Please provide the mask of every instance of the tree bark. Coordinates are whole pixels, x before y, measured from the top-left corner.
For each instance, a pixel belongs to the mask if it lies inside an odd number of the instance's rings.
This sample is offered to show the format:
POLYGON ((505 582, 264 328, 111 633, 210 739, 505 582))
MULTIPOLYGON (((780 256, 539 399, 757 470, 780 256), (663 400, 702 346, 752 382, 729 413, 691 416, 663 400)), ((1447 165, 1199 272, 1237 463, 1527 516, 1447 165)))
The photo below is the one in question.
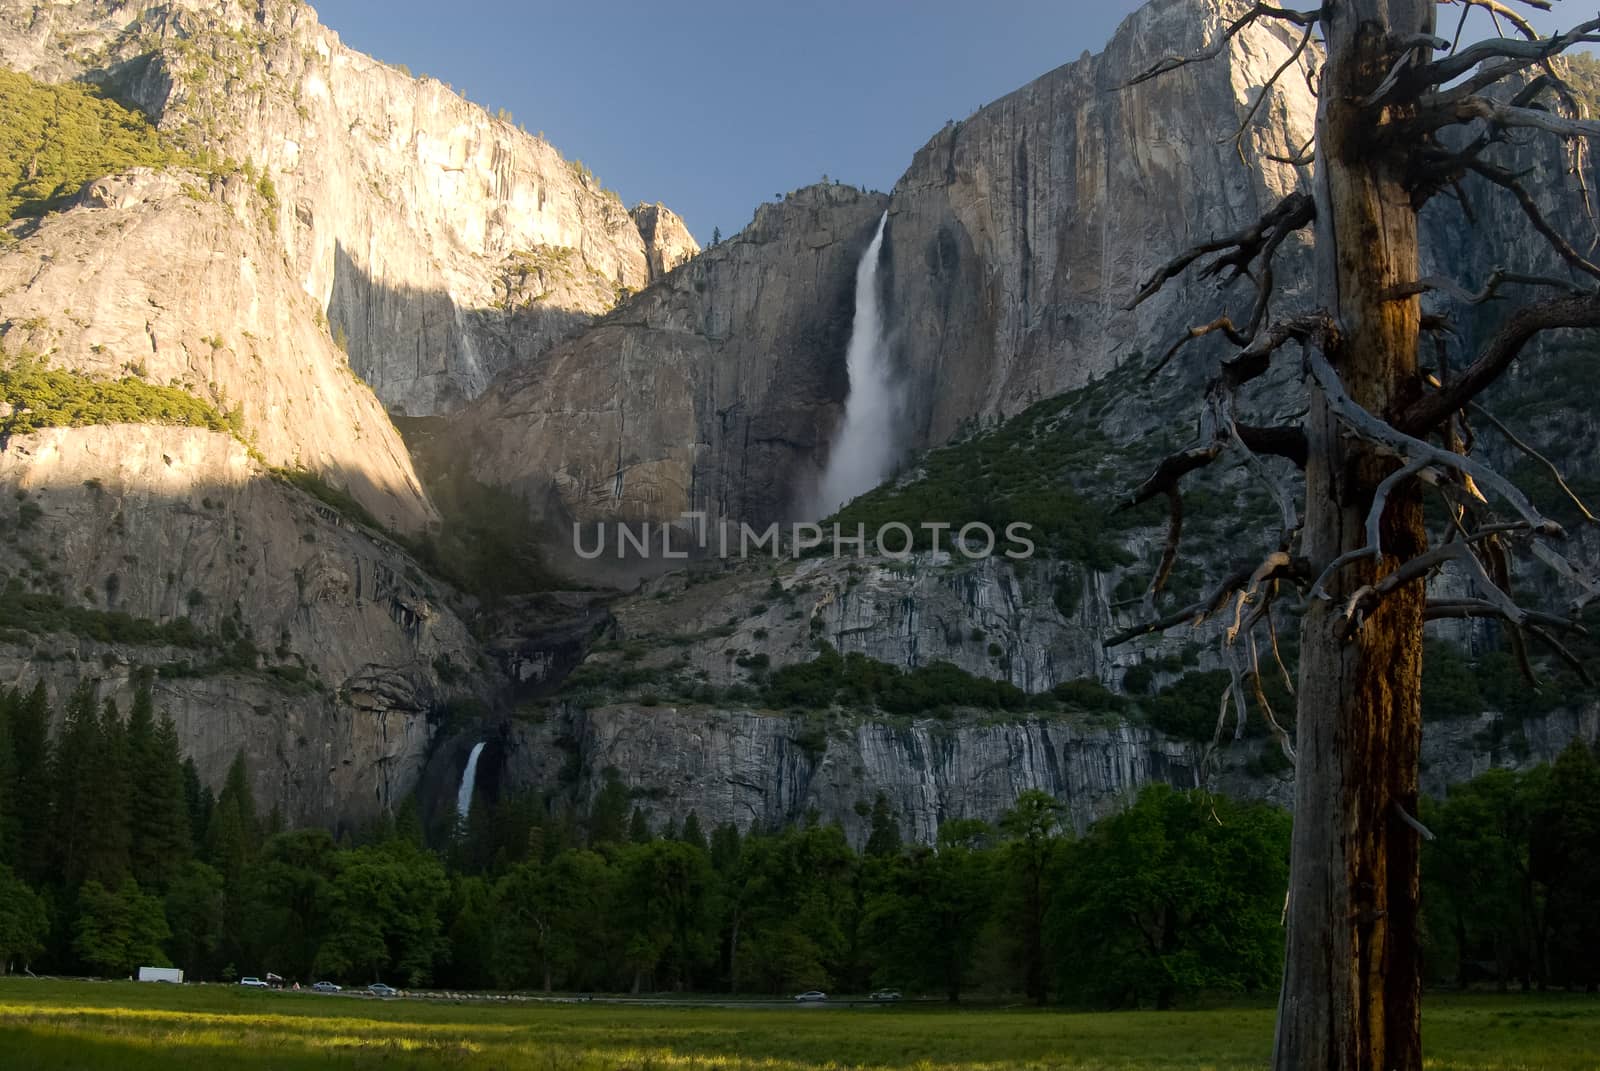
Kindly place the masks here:
MULTIPOLYGON (((1383 558, 1344 569, 1331 587, 1332 600, 1314 600, 1302 621, 1295 804, 1286 959, 1273 1060, 1277 1071, 1416 1071, 1420 1070, 1419 838, 1394 809, 1416 815, 1419 765, 1421 649, 1424 593, 1419 583, 1391 594, 1353 636, 1344 637, 1343 595, 1390 572, 1425 548, 1420 492, 1414 482, 1392 493, 1382 525, 1383 558)), ((1434 29, 1434 0, 1333 0, 1323 12, 1323 31, 1329 48, 1319 100, 1316 179, 1318 304, 1334 314, 1340 336, 1327 353, 1355 403, 1388 420, 1418 397, 1419 302, 1384 300, 1385 290, 1418 279, 1417 214, 1404 181, 1405 146, 1384 144, 1381 127, 1358 102, 1380 84, 1401 55, 1393 41, 1434 29)), ((1398 466, 1345 434, 1317 391, 1309 415, 1304 545, 1308 560, 1321 564, 1365 545, 1364 523, 1378 483, 1398 466)))

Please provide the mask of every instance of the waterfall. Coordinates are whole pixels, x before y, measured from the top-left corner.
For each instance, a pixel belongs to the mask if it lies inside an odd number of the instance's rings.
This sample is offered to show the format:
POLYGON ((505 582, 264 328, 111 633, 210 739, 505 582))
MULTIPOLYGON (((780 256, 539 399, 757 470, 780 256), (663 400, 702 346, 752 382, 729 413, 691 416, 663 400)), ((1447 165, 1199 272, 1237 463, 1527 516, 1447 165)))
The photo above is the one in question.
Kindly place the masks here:
POLYGON ((847 354, 849 386, 843 421, 830 450, 827 466, 819 482, 814 511, 822 517, 833 513, 848 501, 880 484, 892 471, 896 456, 894 431, 899 417, 900 401, 891 377, 879 303, 878 265, 887 219, 886 211, 857 268, 854 319, 847 354))
POLYGON ((465 821, 469 813, 474 792, 477 766, 486 742, 480 740, 472 748, 464 770, 457 798, 457 812, 459 821, 465 821))

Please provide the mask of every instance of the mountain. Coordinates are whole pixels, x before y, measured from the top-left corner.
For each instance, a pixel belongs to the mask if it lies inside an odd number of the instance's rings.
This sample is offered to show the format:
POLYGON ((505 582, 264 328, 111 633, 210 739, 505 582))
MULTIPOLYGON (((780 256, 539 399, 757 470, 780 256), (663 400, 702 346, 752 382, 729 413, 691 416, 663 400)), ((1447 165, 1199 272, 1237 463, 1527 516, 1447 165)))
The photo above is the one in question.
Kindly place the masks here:
MULTIPOLYGON (((213 785, 242 748, 261 800, 294 822, 347 825, 393 809, 413 791, 444 818, 472 744, 484 740, 480 792, 533 791, 580 811, 620 778, 655 820, 780 824, 816 812, 858 836, 879 793, 923 840, 947 817, 994 817, 1024 788, 1052 791, 1081 827, 1151 779, 1284 798, 1282 764, 1256 724, 1220 757, 1210 753, 1222 659, 1201 633, 1154 637, 1107 652, 1102 640, 1147 612, 1139 599, 1164 535, 1159 515, 1107 508, 1189 429, 1195 388, 1221 350, 1204 340, 1152 382, 1143 375, 1188 325, 1218 312, 1213 280, 1182 280, 1130 312, 1140 282, 1193 241, 1242 228, 1310 177, 1292 158, 1309 136, 1315 104, 1299 69, 1260 91, 1298 42, 1265 23, 1241 34, 1214 60, 1129 88, 1137 71, 1217 37, 1238 6, 1226 0, 1153 0, 1107 44, 935 133, 888 195, 820 184, 762 205, 742 232, 703 252, 666 205, 623 206, 583 165, 439 84, 354 52, 292 0, 0 3, 0 97, 10 213, 0 241, 0 617, 0 683, 44 681, 58 698, 86 675, 123 700, 146 673, 213 785), (917 556, 687 562, 673 572, 588 569, 570 553, 572 524, 678 522, 685 511, 756 528, 805 516, 850 391, 846 363, 859 261, 885 215, 878 297, 901 406, 884 424, 907 459, 895 478, 842 511, 847 524, 1030 520, 1043 552, 1030 562, 970 561, 953 546, 917 556)), ((1484 767, 1549 759, 1568 737, 1600 733, 1600 706, 1559 670, 1542 691, 1506 687, 1493 630, 1453 626, 1430 666, 1482 679, 1435 716, 1428 743, 1432 788, 1484 767)), ((1499 263, 1553 272, 1505 196, 1468 182, 1476 226, 1442 203, 1427 218, 1430 267, 1475 284, 1499 263)), ((1198 592, 1202 566, 1251 555, 1272 504, 1249 469, 1234 465, 1202 480, 1186 534, 1200 562, 1176 575, 1169 604, 1198 592)), ((1597 428, 1537 379, 1507 384, 1504 411, 1564 461, 1596 449, 1597 428)), ((1310 239, 1295 236, 1280 258, 1285 310, 1305 292, 1310 239)), ((1572 178, 1541 184, 1547 218, 1583 218, 1572 178)), ((1298 386, 1286 372, 1252 398, 1265 413, 1292 413, 1298 386)), ((1559 155, 1519 145, 1515 169, 1565 176, 1559 155)), ((1585 352, 1560 339, 1540 359, 1577 363, 1585 352)), ((1248 297, 1240 285, 1221 296, 1236 314, 1248 297)))

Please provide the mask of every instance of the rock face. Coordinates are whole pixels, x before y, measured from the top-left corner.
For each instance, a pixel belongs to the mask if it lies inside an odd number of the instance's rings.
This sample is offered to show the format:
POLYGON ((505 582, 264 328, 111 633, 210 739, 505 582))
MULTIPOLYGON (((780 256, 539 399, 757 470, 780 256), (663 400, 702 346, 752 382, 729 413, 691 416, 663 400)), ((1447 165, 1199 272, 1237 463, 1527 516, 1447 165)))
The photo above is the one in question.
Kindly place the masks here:
MULTIPOLYGON (((110 0, 58 4, 0 1, 0 64, 43 79, 90 78, 139 105, 185 145, 224 158, 251 161, 276 193, 269 211, 294 278, 347 341, 350 363, 392 411, 415 415, 441 412, 480 392, 498 371, 538 352, 614 305, 619 288, 641 289, 651 278, 644 240, 623 204, 578 162, 565 160, 547 142, 465 100, 434 78, 418 78, 345 47, 306 4, 291 0, 174 0, 141 8, 110 0)), ((660 256, 682 255, 681 238, 670 229, 660 256)))
POLYGON ((130 373, 154 383, 181 386, 226 410, 238 406, 245 436, 267 464, 308 469, 349 492, 381 522, 399 531, 416 532, 437 519, 388 416, 370 390, 352 375, 311 300, 294 281, 273 238, 269 203, 241 176, 211 180, 186 172, 140 171, 91 183, 79 207, 46 219, 22 241, 0 248, 0 291, 6 294, 0 341, 8 353, 31 352, 84 373, 114 378, 130 373))
POLYGON ((204 642, 187 646, 100 642, 63 632, 6 631, 0 661, 6 686, 44 679, 60 699, 83 676, 101 681, 103 693, 125 699, 136 667, 162 667, 155 695, 177 720, 181 741, 213 784, 220 782, 236 750, 244 748, 265 807, 276 804, 297 821, 339 822, 377 813, 403 798, 415 782, 431 738, 430 714, 452 691, 440 681, 440 666, 475 666, 478 651, 470 635, 400 548, 270 475, 231 436, 144 424, 46 430, 12 438, 0 456, 0 484, 8 489, 0 569, 35 590, 53 592, 65 605, 157 623, 188 622, 204 642))
POLYGON ((846 390, 843 361, 852 319, 854 268, 885 205, 885 198, 842 186, 814 186, 760 207, 751 225, 735 237, 701 254, 571 340, 508 372, 481 398, 451 418, 452 432, 444 449, 466 462, 476 480, 515 490, 544 519, 583 521, 676 519, 684 510, 760 523, 787 517, 797 490, 815 476, 846 390))
MULTIPOLYGON (((1067 805, 1066 820, 1077 831, 1122 807, 1146 784, 1165 783, 1188 789, 1204 783, 1242 797, 1292 803, 1292 783, 1283 776, 1250 775, 1245 768, 1253 750, 1224 755, 1221 767, 1204 774, 1202 748, 1111 719, 1017 721, 998 724, 954 724, 933 720, 844 723, 821 730, 807 719, 756 711, 624 704, 565 713, 540 725, 515 724, 506 743, 502 788, 528 787, 573 797, 581 809, 592 805, 609 769, 619 776, 658 829, 669 821, 679 826, 692 809, 706 829, 729 822, 744 830, 797 823, 813 812, 824 823, 838 822, 859 849, 870 832, 870 807, 880 792, 887 798, 906 839, 933 844, 940 823, 962 817, 995 822, 1024 790, 1046 790, 1067 805)), ((1434 794, 1492 767, 1521 769, 1552 760, 1570 739, 1600 740, 1600 708, 1591 706, 1525 723, 1518 747, 1486 747, 1480 737, 1499 715, 1430 725, 1423 738, 1428 791, 1434 794)))
POLYGON ((630 213, 645 243, 651 282, 655 282, 700 252, 700 248, 679 216, 658 202, 653 204, 642 203, 634 207, 630 213))

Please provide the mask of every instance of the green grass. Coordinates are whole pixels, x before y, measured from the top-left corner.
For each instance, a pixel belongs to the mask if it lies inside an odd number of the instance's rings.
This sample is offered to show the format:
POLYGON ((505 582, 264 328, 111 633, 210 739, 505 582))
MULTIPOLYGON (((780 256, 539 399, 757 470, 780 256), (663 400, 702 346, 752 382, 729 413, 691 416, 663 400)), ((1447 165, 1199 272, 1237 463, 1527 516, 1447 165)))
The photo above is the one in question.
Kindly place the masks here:
MULTIPOLYGON (((1175 1012, 1082 1013, 930 1008, 727 1009, 641 1006, 446 1003, 249 992, 227 987, 163 987, 121 983, 66 983, 0 980, 0 1047, 9 1066, 43 1069, 355 1068, 570 1069, 766 1069, 776 1071, 849 1067, 959 1071, 1013 1067, 1076 1069, 1240 1069, 1265 1067, 1273 1016, 1267 1007, 1175 1012)), ((1600 1062, 1600 998, 1574 996, 1430 997, 1424 1014, 1429 1071, 1577 1071, 1600 1062)))

